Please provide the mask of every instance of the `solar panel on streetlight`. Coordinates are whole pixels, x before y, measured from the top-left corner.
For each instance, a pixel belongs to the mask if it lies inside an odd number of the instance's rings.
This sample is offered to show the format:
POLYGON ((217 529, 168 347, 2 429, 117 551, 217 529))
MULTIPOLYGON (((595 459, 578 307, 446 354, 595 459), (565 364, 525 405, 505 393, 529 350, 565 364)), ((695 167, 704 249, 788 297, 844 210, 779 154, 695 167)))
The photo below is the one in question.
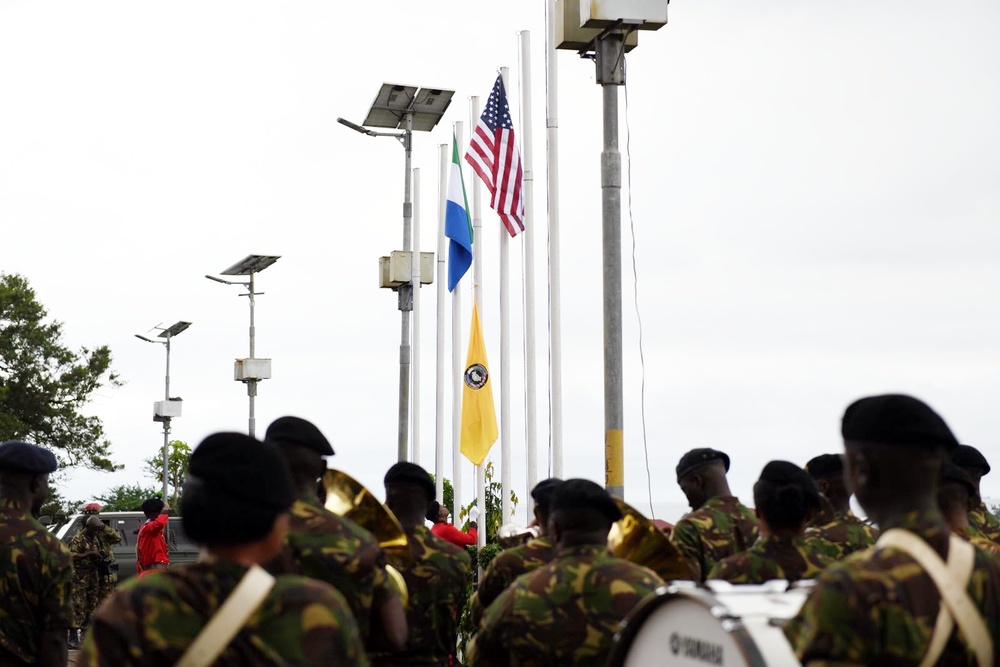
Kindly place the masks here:
POLYGON ((161 338, 169 338, 177 335, 187 329, 192 324, 189 322, 180 321, 163 330, 157 336, 161 338))
POLYGON ((406 125, 405 118, 407 113, 412 114, 412 130, 417 131, 431 131, 443 116, 450 103, 455 91, 435 88, 421 88, 397 84, 384 83, 372 104, 362 125, 374 127, 405 129, 406 125))
POLYGON ((280 256, 249 255, 232 266, 221 272, 222 275, 248 275, 259 272, 270 266, 278 260, 280 256))

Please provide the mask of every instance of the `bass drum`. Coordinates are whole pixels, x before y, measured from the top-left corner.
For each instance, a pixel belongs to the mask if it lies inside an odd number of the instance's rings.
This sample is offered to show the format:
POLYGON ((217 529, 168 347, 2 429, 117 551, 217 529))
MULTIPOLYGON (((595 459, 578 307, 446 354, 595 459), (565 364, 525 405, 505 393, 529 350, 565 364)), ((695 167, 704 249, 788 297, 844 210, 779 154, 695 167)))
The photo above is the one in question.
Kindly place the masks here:
POLYGON ((657 667, 662 665, 782 667, 800 665, 782 630, 783 625, 799 612, 808 594, 808 584, 791 587, 784 581, 773 581, 763 585, 733 585, 720 581, 710 581, 703 587, 691 582, 679 582, 663 587, 640 603, 625 620, 615 638, 607 667, 657 667))

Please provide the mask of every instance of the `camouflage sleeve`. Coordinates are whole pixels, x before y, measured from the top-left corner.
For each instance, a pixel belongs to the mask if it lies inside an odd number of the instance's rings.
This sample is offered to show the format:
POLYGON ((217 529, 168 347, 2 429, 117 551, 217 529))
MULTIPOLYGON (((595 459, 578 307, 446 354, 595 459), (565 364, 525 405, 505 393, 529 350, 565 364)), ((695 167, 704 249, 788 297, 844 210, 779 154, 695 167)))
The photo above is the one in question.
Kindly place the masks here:
POLYGON ((68 628, 72 627, 72 600, 73 574, 72 560, 69 552, 64 545, 59 543, 42 565, 42 574, 47 576, 49 584, 40 601, 39 626, 45 630, 68 628))
POLYGON ((120 533, 109 526, 105 526, 102 535, 106 543, 110 545, 116 544, 120 543, 122 538, 120 533))
POLYGON ((802 663, 824 662, 872 664, 872 656, 867 655, 866 647, 869 643, 864 632, 858 627, 868 615, 862 610, 856 609, 856 596, 852 595, 851 578, 848 568, 835 565, 824 571, 799 613, 785 628, 785 632, 797 656, 802 663))
POLYGON ((69 552, 73 554, 80 554, 89 550, 84 539, 84 534, 82 531, 73 536, 67 544, 69 552))
POLYGON ((747 579, 745 573, 741 573, 740 568, 734 567, 733 556, 722 560, 714 564, 706 576, 706 579, 717 579, 727 581, 731 583, 745 583, 747 579))
POLYGON ((704 580, 706 574, 702 568, 702 545, 698 527, 691 520, 682 519, 673 528, 670 539, 678 549, 693 571, 696 580, 704 580))
POLYGON ((491 604, 507 587, 511 583, 506 575, 504 564, 505 555, 501 553, 491 561, 485 572, 477 590, 473 595, 471 602, 471 612, 473 624, 479 625, 485 611, 491 604))
POLYGON ((76 667, 118 667, 126 665, 140 664, 142 649, 135 636, 129 633, 125 622, 132 614, 127 604, 128 594, 122 591, 115 591, 104 603, 92 619, 90 631, 85 633, 81 652, 77 658, 76 667))
POLYGON ((468 646, 466 656, 470 667, 507 667, 512 664, 511 659, 511 651, 507 641, 507 620, 513 609, 514 593, 512 589, 508 588, 489 606, 475 636, 468 646))

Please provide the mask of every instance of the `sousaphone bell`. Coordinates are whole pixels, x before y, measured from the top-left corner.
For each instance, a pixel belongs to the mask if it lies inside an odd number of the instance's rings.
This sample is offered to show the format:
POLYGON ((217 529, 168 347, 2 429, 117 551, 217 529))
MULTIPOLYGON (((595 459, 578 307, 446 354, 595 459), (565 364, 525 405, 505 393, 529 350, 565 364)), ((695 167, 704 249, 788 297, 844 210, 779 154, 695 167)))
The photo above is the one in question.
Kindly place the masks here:
MULTIPOLYGON (((325 492, 325 509, 333 513, 347 518, 373 534, 389 558, 400 567, 407 568, 412 564, 412 556, 406 534, 398 520, 388 507, 382 503, 365 487, 349 475, 339 470, 328 469, 322 479, 322 486, 325 492)), ((399 593, 405 608, 408 601, 408 592, 402 575, 397 568, 387 564, 386 570, 399 593)))
POLYGON ((694 580, 694 574, 689 564, 669 538, 647 518, 622 500, 614 498, 623 515, 622 519, 614 523, 608 536, 608 545, 612 555, 646 567, 653 571, 665 581, 678 580, 694 580))

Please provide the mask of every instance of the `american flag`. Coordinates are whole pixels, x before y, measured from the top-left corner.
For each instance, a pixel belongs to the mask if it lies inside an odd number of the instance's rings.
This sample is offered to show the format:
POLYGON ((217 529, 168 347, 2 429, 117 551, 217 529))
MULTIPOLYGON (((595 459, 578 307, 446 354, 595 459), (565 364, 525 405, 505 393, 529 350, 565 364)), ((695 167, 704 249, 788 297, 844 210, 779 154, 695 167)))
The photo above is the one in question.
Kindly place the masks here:
POLYGON ((471 143, 465 158, 484 182, 491 195, 490 206, 496 211, 512 238, 524 230, 524 209, 522 196, 523 182, 522 164, 514 133, 509 107, 502 79, 498 76, 479 121, 472 134, 471 143))

